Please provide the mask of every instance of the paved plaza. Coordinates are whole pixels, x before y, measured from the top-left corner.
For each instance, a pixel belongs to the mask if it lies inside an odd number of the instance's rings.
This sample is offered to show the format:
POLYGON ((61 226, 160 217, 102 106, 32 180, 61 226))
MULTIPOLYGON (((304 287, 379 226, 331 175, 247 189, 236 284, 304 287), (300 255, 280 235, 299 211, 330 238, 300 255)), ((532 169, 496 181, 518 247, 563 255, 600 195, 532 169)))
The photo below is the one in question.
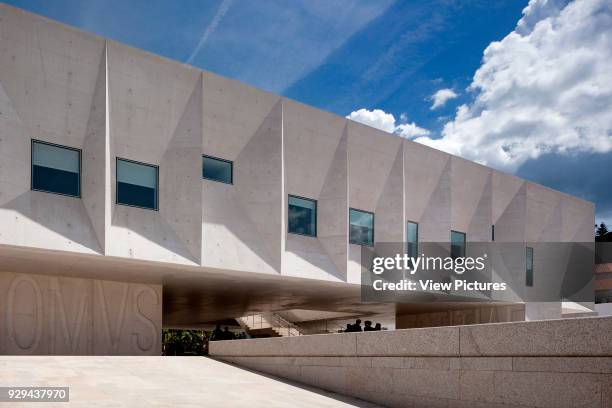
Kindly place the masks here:
POLYGON ((372 404, 314 388, 296 385, 204 357, 171 357, 65 356, 0 356, 0 386, 70 386, 70 403, 0 403, 0 407, 89 407, 286 407, 376 407, 372 404))

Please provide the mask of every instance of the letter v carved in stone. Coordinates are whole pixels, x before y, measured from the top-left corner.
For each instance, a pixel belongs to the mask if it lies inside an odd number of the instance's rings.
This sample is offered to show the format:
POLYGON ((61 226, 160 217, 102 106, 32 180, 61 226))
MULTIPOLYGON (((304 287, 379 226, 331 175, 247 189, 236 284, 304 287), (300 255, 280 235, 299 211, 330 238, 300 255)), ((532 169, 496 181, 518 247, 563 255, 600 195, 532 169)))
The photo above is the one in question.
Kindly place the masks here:
MULTIPOLYGON (((59 316, 61 321, 63 336, 69 348, 71 353, 75 354, 79 345, 80 336, 85 322, 90 301, 90 292, 82 294, 78 307, 78 311, 73 333, 71 333, 66 311, 63 295, 58 277, 50 278, 51 296, 50 302, 53 302, 50 309, 51 313, 50 338, 50 354, 55 354, 56 340, 56 312, 59 311, 59 316)), ((91 353, 91 342, 88 342, 87 349, 87 353, 91 353)))
POLYGON ((115 332, 112 330, 108 305, 102 281, 95 281, 94 284, 97 290, 101 304, 100 303, 104 326, 104 330, 108 343, 111 347, 110 354, 117 354, 120 343, 120 338, 123 325, 125 319, 127 300, 128 300, 129 284, 120 284, 123 288, 123 293, 121 297, 120 307, 115 326, 115 332))

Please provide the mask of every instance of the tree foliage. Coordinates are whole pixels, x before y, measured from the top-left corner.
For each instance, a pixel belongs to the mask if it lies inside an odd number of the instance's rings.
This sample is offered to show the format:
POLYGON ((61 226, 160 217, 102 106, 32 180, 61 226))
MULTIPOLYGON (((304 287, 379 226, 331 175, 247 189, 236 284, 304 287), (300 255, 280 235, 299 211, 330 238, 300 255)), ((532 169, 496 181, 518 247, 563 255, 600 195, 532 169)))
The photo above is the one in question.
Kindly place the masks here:
POLYGON ((208 351, 208 342, 210 338, 210 332, 199 330, 187 330, 163 329, 162 334, 162 349, 163 355, 206 355, 208 351))

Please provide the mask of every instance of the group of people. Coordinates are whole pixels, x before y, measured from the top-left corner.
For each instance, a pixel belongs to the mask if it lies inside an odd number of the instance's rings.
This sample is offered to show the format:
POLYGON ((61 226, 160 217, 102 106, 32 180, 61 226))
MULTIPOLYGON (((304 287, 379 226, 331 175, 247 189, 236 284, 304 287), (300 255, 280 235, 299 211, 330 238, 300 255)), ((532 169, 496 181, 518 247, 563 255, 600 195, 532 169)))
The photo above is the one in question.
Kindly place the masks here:
POLYGON ((376 322, 375 326, 372 326, 372 321, 368 321, 370 320, 364 322, 364 326, 362 329, 361 324, 361 320, 357 319, 354 324, 347 324, 347 329, 346 327, 345 332, 355 332, 378 331, 382 330, 381 324, 376 322))

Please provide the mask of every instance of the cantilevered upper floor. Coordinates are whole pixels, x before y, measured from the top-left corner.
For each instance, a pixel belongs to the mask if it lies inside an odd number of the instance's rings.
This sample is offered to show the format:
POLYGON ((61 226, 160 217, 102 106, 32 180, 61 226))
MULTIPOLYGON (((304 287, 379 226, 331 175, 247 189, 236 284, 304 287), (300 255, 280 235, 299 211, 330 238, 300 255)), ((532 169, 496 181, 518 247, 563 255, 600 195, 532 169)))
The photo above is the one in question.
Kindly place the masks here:
POLYGON ((453 235, 467 241, 592 241, 593 204, 343 118, 208 72, 119 44, 5 5, 0 5, 0 246, 22 247, 197 266, 207 269, 239 271, 358 283, 360 245, 388 242, 449 241, 453 235))

